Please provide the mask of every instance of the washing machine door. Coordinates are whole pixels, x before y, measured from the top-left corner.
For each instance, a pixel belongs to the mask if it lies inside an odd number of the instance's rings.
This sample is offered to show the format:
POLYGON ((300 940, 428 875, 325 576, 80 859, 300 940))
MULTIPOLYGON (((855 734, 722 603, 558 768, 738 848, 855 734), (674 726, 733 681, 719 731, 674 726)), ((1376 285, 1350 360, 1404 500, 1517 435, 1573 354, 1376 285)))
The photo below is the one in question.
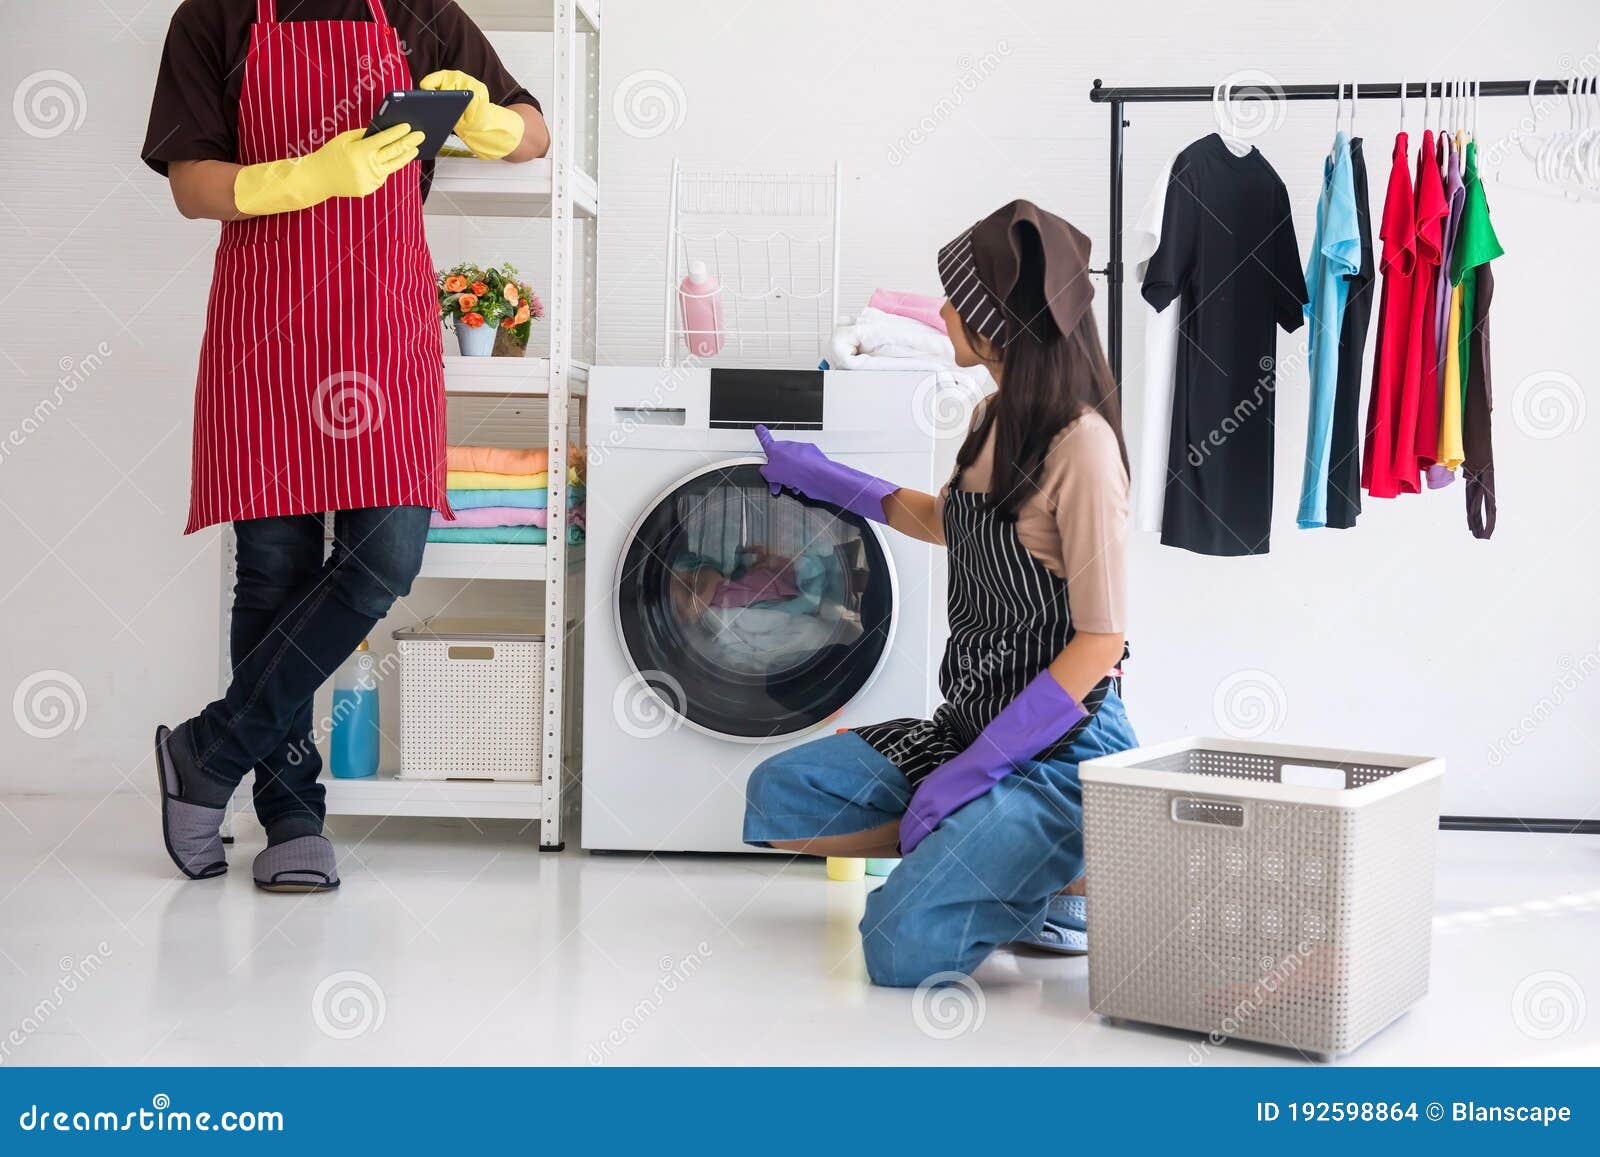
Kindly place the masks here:
POLYGON ((871 682, 889 649, 895 619, 896 581, 884 542, 874 524, 836 507, 785 493, 774 497, 758 470, 764 459, 742 458, 697 471, 668 488, 647 507, 624 545, 617 578, 616 607, 620 637, 634 673, 668 708, 696 727, 720 737, 751 741, 799 733, 825 723, 871 682))

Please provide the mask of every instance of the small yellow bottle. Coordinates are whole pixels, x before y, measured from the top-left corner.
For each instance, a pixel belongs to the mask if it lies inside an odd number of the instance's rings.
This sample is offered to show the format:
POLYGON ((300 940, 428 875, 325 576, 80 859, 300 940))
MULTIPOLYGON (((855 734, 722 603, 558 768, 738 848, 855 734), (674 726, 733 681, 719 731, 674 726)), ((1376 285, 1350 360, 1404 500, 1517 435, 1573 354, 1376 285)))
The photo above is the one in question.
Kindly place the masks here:
POLYGON ((843 882, 864 880, 866 863, 864 858, 826 857, 826 873, 829 880, 843 882))

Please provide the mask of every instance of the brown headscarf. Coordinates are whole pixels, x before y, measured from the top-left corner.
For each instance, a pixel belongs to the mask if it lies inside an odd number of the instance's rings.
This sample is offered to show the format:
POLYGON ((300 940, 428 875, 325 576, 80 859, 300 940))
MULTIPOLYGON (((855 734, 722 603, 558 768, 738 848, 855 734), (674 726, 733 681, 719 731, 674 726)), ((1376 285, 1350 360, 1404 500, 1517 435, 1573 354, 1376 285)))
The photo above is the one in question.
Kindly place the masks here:
POLYGON ((1088 268, 1090 240, 1065 220, 1025 200, 1015 200, 983 219, 940 250, 937 262, 943 289, 969 331, 992 341, 1003 336, 1007 320, 1026 328, 1032 318, 1012 318, 1005 304, 1021 272, 1020 229, 1033 228, 1040 237, 1044 261, 1044 289, 1049 311, 1061 333, 1071 333, 1090 306, 1094 290, 1088 268))

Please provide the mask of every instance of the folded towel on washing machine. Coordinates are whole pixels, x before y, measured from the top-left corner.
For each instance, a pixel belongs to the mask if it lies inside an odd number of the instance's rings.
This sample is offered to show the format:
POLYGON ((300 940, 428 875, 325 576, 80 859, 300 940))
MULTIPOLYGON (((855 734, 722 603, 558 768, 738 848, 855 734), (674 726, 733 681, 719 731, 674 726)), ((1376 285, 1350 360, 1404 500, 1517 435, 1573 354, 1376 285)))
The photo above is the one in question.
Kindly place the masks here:
POLYGON ((863 310, 854 323, 836 328, 831 341, 829 361, 832 366, 843 369, 946 369, 954 367, 954 349, 948 337, 934 328, 907 317, 891 314, 869 306, 863 310))
POLYGON ((909 318, 947 335, 947 327, 940 310, 946 298, 908 292, 875 289, 869 300, 868 306, 888 314, 909 318))

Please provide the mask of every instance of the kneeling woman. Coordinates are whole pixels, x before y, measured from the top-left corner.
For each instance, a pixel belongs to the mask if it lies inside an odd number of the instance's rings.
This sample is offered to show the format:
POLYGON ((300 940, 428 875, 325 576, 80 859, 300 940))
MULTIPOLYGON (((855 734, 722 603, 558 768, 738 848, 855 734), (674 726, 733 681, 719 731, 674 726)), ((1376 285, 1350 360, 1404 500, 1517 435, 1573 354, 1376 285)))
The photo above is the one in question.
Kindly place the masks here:
POLYGON ((1079 761, 1133 747, 1136 741, 1119 696, 1124 643, 1124 562, 1128 477, 1117 396, 1091 314, 1087 238, 1055 215, 1019 200, 989 216, 940 251, 939 269, 948 300, 942 310, 960 365, 985 365, 1000 387, 977 411, 950 481, 938 496, 903 488, 833 462, 810 443, 779 441, 760 428, 767 480, 948 548, 950 634, 939 676, 944 702, 929 720, 902 719, 861 727, 791 749, 760 764, 749 782, 744 839, 754 845, 825 856, 906 858, 868 900, 861 930, 869 975, 879 985, 913 986, 941 972, 971 972, 997 945, 1017 941, 1081 952, 1085 934, 1082 897, 1064 894, 1083 872, 1079 761))

